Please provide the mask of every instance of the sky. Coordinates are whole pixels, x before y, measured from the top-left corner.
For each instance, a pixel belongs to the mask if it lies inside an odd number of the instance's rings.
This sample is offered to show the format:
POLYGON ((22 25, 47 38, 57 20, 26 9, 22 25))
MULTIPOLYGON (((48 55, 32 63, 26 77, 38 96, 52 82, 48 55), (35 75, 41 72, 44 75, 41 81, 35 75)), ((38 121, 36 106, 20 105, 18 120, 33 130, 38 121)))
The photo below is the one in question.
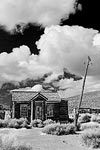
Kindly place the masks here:
POLYGON ((48 84, 52 82, 54 86, 59 86, 59 92, 62 97, 66 97, 75 95, 80 94, 83 80, 79 80, 75 81, 71 78, 70 79, 64 78, 58 79, 58 77, 64 73, 64 68, 66 68, 66 71, 84 78, 85 69, 87 61, 88 56, 90 56, 93 64, 90 64, 86 81, 85 92, 99 90, 100 86, 100 71, 99 67, 100 61, 100 35, 99 10, 99 6, 98 2, 83 0, 29 0, 0 0, 0 84, 7 82, 19 82, 28 78, 35 80, 35 79, 39 79, 46 74, 49 74, 45 79, 44 83, 48 84))

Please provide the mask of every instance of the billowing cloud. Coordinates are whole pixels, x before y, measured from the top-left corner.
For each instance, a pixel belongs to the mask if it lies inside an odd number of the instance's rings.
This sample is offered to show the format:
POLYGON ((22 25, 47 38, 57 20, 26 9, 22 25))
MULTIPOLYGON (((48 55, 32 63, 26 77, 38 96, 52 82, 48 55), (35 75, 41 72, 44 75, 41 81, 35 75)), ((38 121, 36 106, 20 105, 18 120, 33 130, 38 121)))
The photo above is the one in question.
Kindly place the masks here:
POLYGON ((47 85, 49 89, 50 88, 55 87, 61 90, 67 91, 72 88, 71 87, 75 90, 81 89, 82 83, 82 81, 73 81, 73 79, 68 80, 63 77, 64 73, 64 68, 67 68, 66 71, 70 72, 74 75, 75 74, 83 77, 84 75, 87 59, 88 56, 90 56, 93 64, 89 66, 87 82, 87 84, 86 91, 90 90, 97 89, 100 87, 99 83, 100 79, 100 71, 99 67, 100 61, 100 45, 98 41, 99 41, 99 34, 97 30, 91 29, 87 29, 82 27, 76 26, 52 26, 46 28, 43 35, 41 36, 39 41, 36 42, 37 46, 37 48, 41 50, 40 51, 39 55, 35 55, 30 53, 30 49, 26 46, 22 46, 18 48, 14 48, 12 52, 8 54, 6 53, 1 53, 0 56, 0 80, 5 81, 5 80, 10 81, 14 80, 15 81, 20 81, 26 79, 26 78, 39 79, 45 75, 46 74, 48 75, 44 78, 43 82, 46 88, 47 85), (48 83, 52 84, 51 85, 50 87, 48 83))
POLYGON ((38 56, 32 55, 31 56, 30 49, 28 47, 23 45, 24 46, 22 46, 18 48, 14 48, 12 52, 9 54, 5 52, 1 53, 0 56, 0 66, 1 72, 0 71, 1 81, 6 81, 4 80, 11 81, 20 81, 25 79, 29 77, 29 78, 33 77, 32 78, 36 79, 41 76, 42 76, 46 73, 50 72, 52 70, 48 68, 44 65, 40 64, 40 62, 38 62, 38 56))
POLYGON ((46 26, 55 25, 60 23, 61 21, 61 19, 68 19, 68 18, 71 13, 75 13, 76 7, 79 9, 80 9, 80 5, 78 8, 77 1, 78 0, 16 0, 0 0, 0 24, 3 25, 4 25, 8 28, 6 29, 10 29, 10 30, 14 28, 16 24, 22 24, 22 26, 25 24, 29 23, 29 22, 41 25, 45 27, 46 26))
POLYGON ((100 46, 98 45, 94 45, 94 41, 95 43, 97 39, 93 38, 99 34, 97 30, 84 28, 83 27, 75 26, 53 26, 49 28, 46 28, 45 31, 44 35, 42 35, 40 39, 37 43, 37 47, 42 51, 40 51, 40 55, 39 57, 41 62, 47 65, 55 67, 55 70, 61 71, 64 67, 68 69, 70 72, 78 74, 83 76, 86 64, 84 64, 84 62, 86 63, 88 55, 89 56, 90 56, 92 60, 93 65, 89 68, 89 75, 94 76, 99 76, 100 74, 99 63, 100 65, 100 46))

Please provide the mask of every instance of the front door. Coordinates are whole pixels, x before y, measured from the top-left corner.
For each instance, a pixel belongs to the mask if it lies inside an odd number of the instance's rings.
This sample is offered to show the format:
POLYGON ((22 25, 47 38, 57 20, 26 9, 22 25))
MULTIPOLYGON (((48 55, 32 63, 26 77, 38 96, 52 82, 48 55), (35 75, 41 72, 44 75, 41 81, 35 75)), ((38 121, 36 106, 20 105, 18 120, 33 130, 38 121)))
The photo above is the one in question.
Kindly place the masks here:
POLYGON ((35 101, 35 119, 39 119, 44 120, 45 118, 45 110, 44 112, 45 106, 44 108, 45 104, 44 106, 44 101, 35 101))

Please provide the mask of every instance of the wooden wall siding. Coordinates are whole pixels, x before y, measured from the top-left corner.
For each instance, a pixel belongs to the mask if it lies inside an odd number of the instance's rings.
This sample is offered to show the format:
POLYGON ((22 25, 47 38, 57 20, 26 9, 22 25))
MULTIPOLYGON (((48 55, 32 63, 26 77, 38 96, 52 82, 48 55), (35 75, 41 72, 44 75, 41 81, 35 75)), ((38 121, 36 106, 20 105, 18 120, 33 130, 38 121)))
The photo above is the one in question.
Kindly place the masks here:
POLYGON ((67 120, 68 118, 68 101, 62 100, 61 99, 60 106, 60 118, 59 119, 63 121, 63 120, 67 120))
POLYGON ((20 117, 20 104, 19 103, 15 103, 15 117, 13 118, 19 119, 20 117))
POLYGON ((12 102, 12 118, 15 118, 15 102, 12 102))
POLYGON ((54 120, 58 121, 59 120, 60 110, 59 112, 60 107, 59 103, 55 103, 54 106, 54 120))
POLYGON ((28 121, 31 121, 31 102, 29 102, 28 105, 28 118, 27 116, 28 121))

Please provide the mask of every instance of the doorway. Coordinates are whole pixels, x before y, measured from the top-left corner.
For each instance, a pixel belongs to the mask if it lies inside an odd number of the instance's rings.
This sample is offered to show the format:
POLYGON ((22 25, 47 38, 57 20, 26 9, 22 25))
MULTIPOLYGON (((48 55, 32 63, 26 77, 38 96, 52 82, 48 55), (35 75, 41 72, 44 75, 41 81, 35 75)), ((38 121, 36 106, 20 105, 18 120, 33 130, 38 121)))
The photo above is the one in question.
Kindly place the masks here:
POLYGON ((35 119, 45 120, 45 101, 35 101, 35 119))

